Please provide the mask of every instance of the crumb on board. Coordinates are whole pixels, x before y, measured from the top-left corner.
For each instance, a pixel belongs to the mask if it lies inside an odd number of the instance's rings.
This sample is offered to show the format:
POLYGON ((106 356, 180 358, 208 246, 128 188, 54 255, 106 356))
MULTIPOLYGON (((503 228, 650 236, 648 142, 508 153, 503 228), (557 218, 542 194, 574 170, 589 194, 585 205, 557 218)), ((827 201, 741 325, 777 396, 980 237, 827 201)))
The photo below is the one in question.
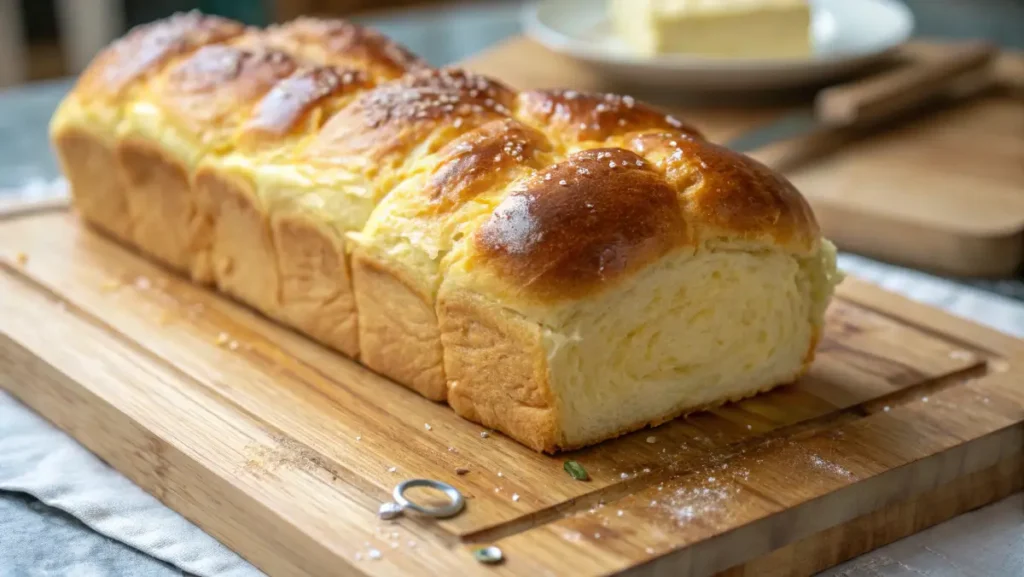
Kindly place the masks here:
POLYGON ((15 256, 15 262, 20 266, 24 266, 29 262, 29 257, 27 253, 21 252, 17 252, 15 256))
POLYGON ((220 332, 216 339, 216 344, 219 346, 224 346, 228 344, 230 340, 230 336, 224 332, 220 332))
POLYGON ((1003 373, 1008 372, 1010 368, 1010 364, 1007 360, 1003 359, 995 359, 990 361, 989 366, 991 370, 997 373, 1003 373))
POLYGON ((470 471, 468 468, 464 467, 458 467, 454 470, 457 475, 464 475, 469 473, 470 471))

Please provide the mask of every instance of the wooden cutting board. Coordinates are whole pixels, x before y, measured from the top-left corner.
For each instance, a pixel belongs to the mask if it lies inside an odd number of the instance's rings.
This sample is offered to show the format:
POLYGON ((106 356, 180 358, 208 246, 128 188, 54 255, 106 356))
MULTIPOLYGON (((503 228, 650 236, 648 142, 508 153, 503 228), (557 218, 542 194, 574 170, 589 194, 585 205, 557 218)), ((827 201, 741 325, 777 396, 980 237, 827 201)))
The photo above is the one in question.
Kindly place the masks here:
MULTIPOLYGON (((825 231, 841 248, 893 262, 951 275, 1005 277, 1021 270, 1024 263, 1024 54, 1004 53, 993 67, 994 86, 973 97, 932 107, 882 131, 784 143, 765 154, 814 152, 814 159, 786 172, 811 202, 825 231)), ((672 110, 705 131, 711 139, 723 142, 761 124, 811 105, 812 94, 751 95, 681 103, 678 94, 639 94, 635 87, 609 86, 599 75, 580 64, 524 38, 514 38, 466 62, 467 67, 502 79, 518 88, 554 88, 630 92, 672 110)), ((941 44, 919 42, 906 47, 893 61, 909 65, 921 60, 943 58, 949 49, 941 44)))
POLYGON ((1020 489, 1024 480, 1024 343, 848 279, 830 310, 818 358, 806 379, 764 395, 559 457, 544 456, 459 418, 446 407, 423 399, 205 289, 194 286, 91 231, 61 207, 45 206, 0 218, 0 385, 156 497, 271 575, 655 575, 807 575, 1020 489), (466 509, 455 518, 440 521, 411 516, 388 522, 375 515, 397 482, 412 476, 451 482, 469 499, 466 509), (497 544, 508 560, 495 568, 477 563, 470 552, 478 544, 497 544), (581 462, 593 479, 576 482, 562 470, 567 457, 581 462))

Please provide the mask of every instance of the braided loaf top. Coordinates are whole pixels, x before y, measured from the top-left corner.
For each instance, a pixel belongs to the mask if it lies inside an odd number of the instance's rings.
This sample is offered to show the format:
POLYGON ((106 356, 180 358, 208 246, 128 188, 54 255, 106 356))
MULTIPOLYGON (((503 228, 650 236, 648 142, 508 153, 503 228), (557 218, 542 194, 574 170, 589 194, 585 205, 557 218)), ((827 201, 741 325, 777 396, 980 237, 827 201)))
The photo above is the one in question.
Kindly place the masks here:
MULTIPOLYGON (((118 117, 156 111, 197 154, 242 155, 318 173, 345 174, 346 194, 365 197, 377 207, 364 227, 352 230, 352 240, 377 251, 409 256, 410 266, 423 259, 485 272, 484 276, 512 288, 519 297, 544 302, 573 299, 598 291, 676 249, 781 250, 801 257, 815 253, 821 239, 809 205, 786 179, 756 161, 706 140, 698 130, 631 97, 560 90, 515 91, 501 82, 457 69, 435 69, 382 35, 346 22, 303 19, 261 30, 218 17, 187 13, 136 28, 102 53, 81 77, 71 96, 79 108, 118 117)), ((423 269, 437 278, 436 264, 423 269)))

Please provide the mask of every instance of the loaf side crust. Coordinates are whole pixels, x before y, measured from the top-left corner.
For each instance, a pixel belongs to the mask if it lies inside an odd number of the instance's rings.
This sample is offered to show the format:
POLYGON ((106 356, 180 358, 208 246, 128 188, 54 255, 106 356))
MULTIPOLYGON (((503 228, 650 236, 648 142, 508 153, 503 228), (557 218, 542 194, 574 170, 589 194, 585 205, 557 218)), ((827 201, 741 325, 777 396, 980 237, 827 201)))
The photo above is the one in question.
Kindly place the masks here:
POLYGON ((447 397, 447 386, 443 368, 443 353, 433 301, 404 279, 405 275, 387 262, 375 258, 362 248, 354 248, 351 259, 353 283, 359 318, 359 338, 362 362, 371 369, 409 387, 431 400, 444 401, 447 397))
POLYGON ((127 194, 119 173, 115 149, 116 141, 113 136, 79 126, 65 126, 55 131, 52 138, 57 159, 68 182, 74 206, 84 220, 120 242, 134 246, 132 220, 129 213, 127 194))

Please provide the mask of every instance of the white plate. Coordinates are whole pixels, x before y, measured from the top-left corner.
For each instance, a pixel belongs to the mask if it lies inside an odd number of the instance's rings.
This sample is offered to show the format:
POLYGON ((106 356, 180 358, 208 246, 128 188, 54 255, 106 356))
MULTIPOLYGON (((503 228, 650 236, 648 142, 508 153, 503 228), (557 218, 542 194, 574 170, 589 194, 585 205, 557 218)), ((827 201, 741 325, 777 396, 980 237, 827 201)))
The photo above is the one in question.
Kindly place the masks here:
POLYGON ((551 49, 568 55, 597 69, 603 76, 621 83, 672 88, 688 92, 723 90, 756 90, 789 89, 811 84, 819 84, 854 72, 875 62, 911 37, 914 26, 912 12, 898 0, 812 0, 812 34, 814 53, 811 57, 795 59, 742 59, 680 55, 638 56, 631 53, 622 41, 613 35, 604 0, 542 0, 526 7, 523 13, 524 27, 532 38, 551 49))

